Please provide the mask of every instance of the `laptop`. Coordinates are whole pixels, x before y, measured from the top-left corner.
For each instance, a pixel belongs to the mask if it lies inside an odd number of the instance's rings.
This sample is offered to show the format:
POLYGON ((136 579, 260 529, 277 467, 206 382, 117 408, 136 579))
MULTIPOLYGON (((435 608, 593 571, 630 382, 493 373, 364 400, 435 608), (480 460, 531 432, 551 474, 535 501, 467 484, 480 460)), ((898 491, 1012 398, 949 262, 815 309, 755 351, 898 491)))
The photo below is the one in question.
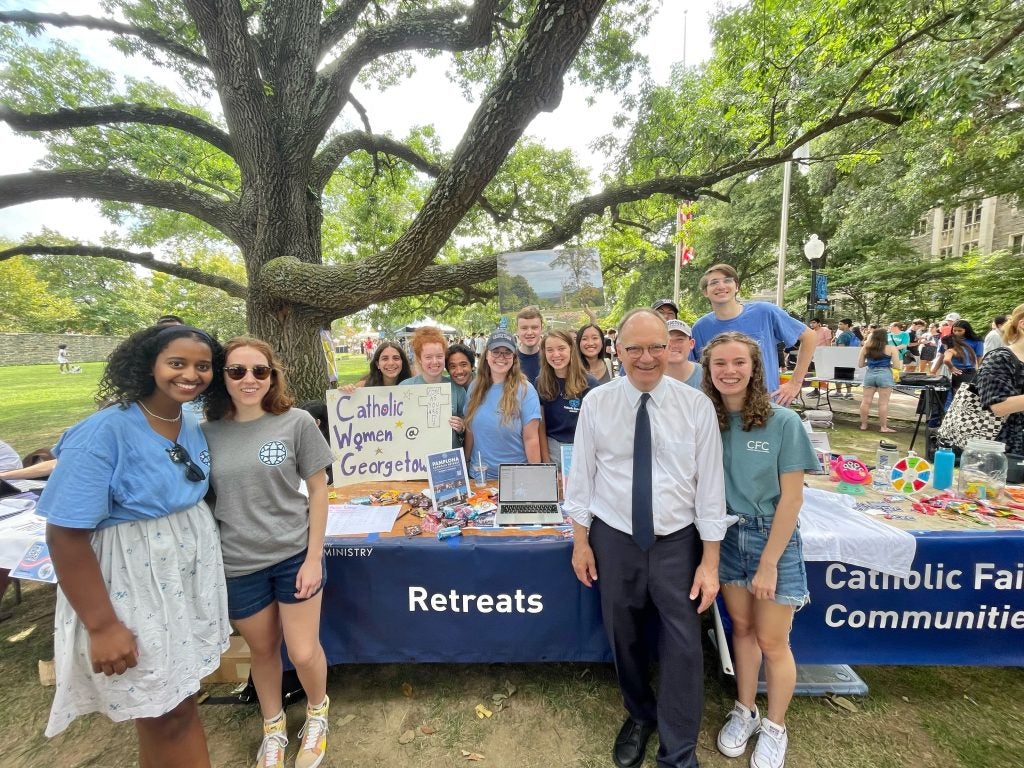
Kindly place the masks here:
POLYGON ((502 464, 499 468, 499 486, 498 509, 495 518, 495 525, 554 525, 563 523, 563 517, 558 505, 558 493, 555 463, 545 464, 502 464))

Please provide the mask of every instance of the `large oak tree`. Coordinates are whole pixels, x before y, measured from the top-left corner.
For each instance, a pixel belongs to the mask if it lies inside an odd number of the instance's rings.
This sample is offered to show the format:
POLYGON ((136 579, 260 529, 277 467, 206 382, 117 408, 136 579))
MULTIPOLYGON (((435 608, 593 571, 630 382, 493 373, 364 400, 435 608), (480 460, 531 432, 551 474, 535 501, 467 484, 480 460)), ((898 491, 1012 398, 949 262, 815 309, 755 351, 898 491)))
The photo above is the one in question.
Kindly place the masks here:
MULTIPOLYGON (((964 56, 979 61, 982 79, 1021 36, 1021 13, 1014 3, 893 3, 764 2, 721 16, 716 33, 731 38, 740 53, 713 63, 686 92, 693 100, 676 110, 659 107, 656 92, 641 113, 618 170, 599 192, 553 202, 547 211, 527 211, 518 189, 496 202, 490 198, 493 182, 536 114, 558 107, 566 74, 621 89, 633 61, 631 43, 651 12, 646 0, 313 0, 106 0, 107 17, 0 11, 8 62, 0 116, 12 128, 45 136, 50 151, 44 169, 0 178, 0 207, 63 196, 104 201, 113 215, 121 204, 182 213, 235 246, 245 263, 246 284, 125 248, 28 242, 0 253, 0 259, 19 254, 57 253, 122 259, 218 288, 246 300, 249 330, 273 341, 286 357, 302 395, 322 389, 324 370, 314 335, 334 319, 392 299, 454 289, 472 298, 477 285, 496 277, 494 254, 455 259, 441 257, 467 216, 486 215, 498 225, 528 222, 515 249, 550 248, 576 239, 588 224, 605 215, 612 243, 626 231, 651 235, 652 227, 630 207, 652 198, 729 197, 728 181, 782 163, 800 144, 862 122, 892 131, 922 111, 921 87, 931 78, 962 70, 964 56), (433 152, 428 144, 375 133, 353 89, 359 78, 386 80, 402 76, 411 52, 450 56, 468 91, 479 93, 477 109, 453 152, 433 152), (341 167, 358 154, 373 155, 375 169, 402 163, 430 181, 428 189, 388 241, 360 258, 324 262, 324 194, 341 167), (140 54, 174 70, 200 94, 208 87, 218 95, 221 116, 214 118, 179 97, 145 83, 133 83, 124 97, 110 98, 114 84, 98 72, 71 84, 74 56, 59 45, 43 54, 13 38, 10 27, 36 31, 41 25, 101 30, 120 51, 140 54), (362 130, 340 130, 340 116, 349 108, 361 118, 362 130)), ((167 223, 154 218, 151 235, 167 223)))

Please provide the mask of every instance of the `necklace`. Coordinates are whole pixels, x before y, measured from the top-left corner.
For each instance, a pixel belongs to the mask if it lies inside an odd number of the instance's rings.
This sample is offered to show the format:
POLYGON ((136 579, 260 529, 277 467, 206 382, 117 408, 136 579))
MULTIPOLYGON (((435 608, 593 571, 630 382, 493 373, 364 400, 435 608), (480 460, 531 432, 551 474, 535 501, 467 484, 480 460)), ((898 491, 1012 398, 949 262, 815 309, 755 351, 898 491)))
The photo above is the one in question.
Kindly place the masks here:
POLYGON ((140 400, 135 402, 148 414, 154 418, 167 423, 174 423, 180 421, 181 417, 181 410, 179 406, 179 412, 174 418, 166 418, 154 413, 140 400))

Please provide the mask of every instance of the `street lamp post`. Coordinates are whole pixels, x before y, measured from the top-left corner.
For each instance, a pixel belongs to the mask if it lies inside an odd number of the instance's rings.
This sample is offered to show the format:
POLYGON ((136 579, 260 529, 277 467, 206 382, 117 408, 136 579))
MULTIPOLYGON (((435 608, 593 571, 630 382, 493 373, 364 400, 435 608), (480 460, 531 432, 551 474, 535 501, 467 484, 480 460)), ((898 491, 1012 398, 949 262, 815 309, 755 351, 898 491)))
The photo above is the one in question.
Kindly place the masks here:
POLYGON ((818 301, 818 295, 817 288, 818 276, 817 272, 819 259, 823 256, 825 248, 825 244, 819 239, 817 234, 811 234, 804 245, 804 253, 811 266, 811 280, 810 289, 808 297, 807 317, 808 321, 813 318, 817 309, 818 301))

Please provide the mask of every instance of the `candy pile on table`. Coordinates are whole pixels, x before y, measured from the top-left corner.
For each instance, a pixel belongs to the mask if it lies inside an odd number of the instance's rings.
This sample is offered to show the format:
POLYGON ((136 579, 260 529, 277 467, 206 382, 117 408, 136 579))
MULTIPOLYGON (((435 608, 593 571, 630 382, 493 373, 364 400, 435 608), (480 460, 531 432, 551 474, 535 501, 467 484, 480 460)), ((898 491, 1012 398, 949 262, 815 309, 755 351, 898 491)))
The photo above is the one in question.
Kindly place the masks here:
POLYGON ((917 512, 928 515, 954 515, 968 518, 989 525, 988 517, 1006 518, 1024 522, 1024 504, 1014 501, 1001 504, 978 498, 962 498, 950 492, 944 492, 931 496, 925 496, 912 502, 912 508, 917 512))

